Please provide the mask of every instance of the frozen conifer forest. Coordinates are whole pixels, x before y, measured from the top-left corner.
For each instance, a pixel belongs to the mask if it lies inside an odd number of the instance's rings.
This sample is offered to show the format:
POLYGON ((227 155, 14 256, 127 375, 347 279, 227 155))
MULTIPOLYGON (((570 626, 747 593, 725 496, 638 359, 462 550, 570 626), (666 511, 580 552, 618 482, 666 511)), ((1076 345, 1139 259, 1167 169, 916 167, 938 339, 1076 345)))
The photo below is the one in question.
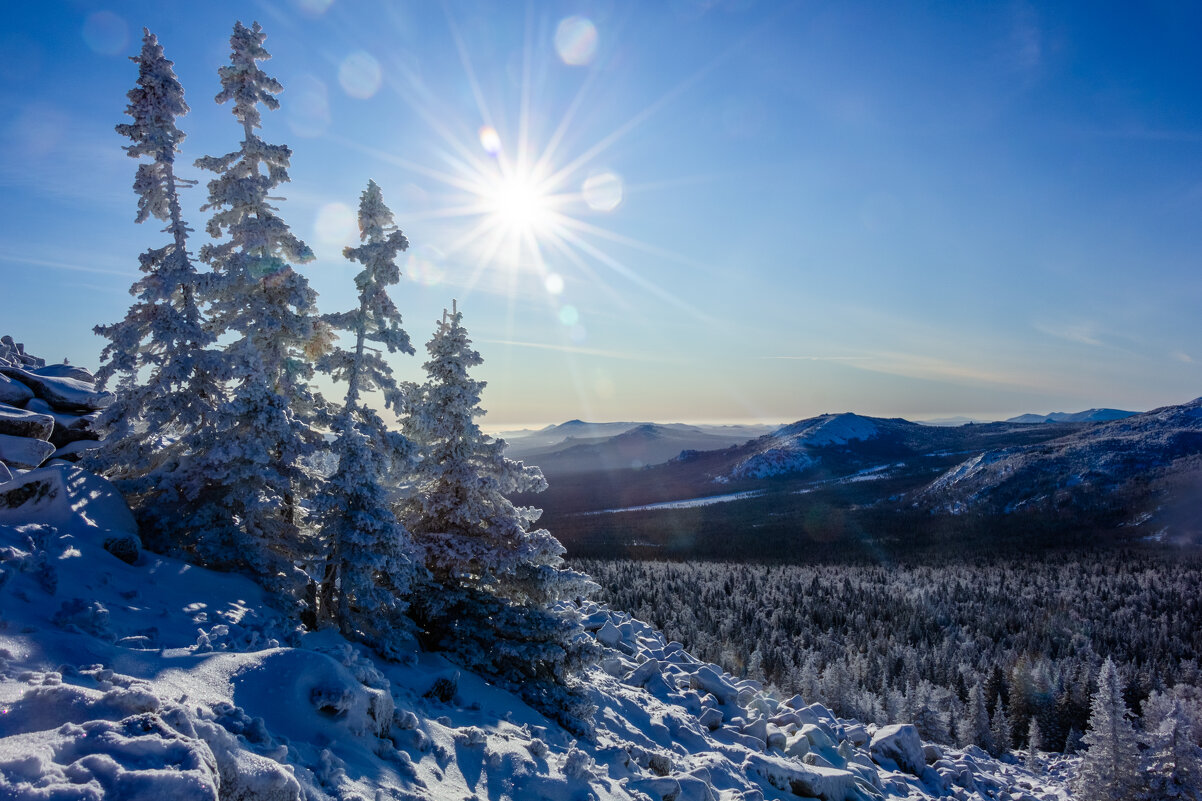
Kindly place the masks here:
MULTIPOLYGON (((287 224, 292 148, 264 139, 264 116, 279 110, 285 86, 271 75, 265 27, 234 23, 228 64, 217 68, 216 108, 190 109, 173 62, 154 33, 144 29, 120 135, 132 164, 134 224, 162 225, 162 240, 139 255, 128 314, 94 328, 105 342, 97 369, 50 361, 9 334, 0 339, 0 799, 19 801, 506 799, 677 801, 956 799, 1147 801, 1202 798, 1202 699, 1198 671, 1195 562, 1142 571, 1101 557, 1073 571, 1044 566, 849 564, 813 566, 575 560, 534 504, 549 480, 482 428, 485 348, 469 336, 470 304, 450 295, 425 341, 421 381, 400 379, 395 364, 418 353, 402 318, 401 255, 414 246, 386 201, 392 190, 367 176, 357 200, 358 244, 342 250, 353 273, 353 306, 322 310, 307 271, 315 253, 287 224), (203 190, 176 170, 187 149, 184 115, 232 111, 227 152, 189 159, 211 177, 203 190), (1023 617, 1076 603, 1079 632, 1023 617), (185 220, 186 192, 203 192, 204 221, 185 220)), ((922 520, 997 503, 1039 513, 1135 492, 1124 460, 1082 469, 1060 494, 1040 493, 1048 475, 1120 451, 1137 454, 1155 490, 1170 499, 1199 458, 1199 403, 1000 432, 1015 439, 996 459, 955 450, 948 434, 920 454, 910 422, 831 414, 744 437, 736 431, 670 431, 715 449, 677 448, 660 473, 638 468, 612 507, 586 508, 604 489, 572 460, 595 461, 665 436, 651 424, 569 445, 593 450, 560 459, 585 477, 559 497, 557 519, 590 535, 628 514, 729 514, 786 486, 794 497, 887 479, 922 520), (682 498, 648 498, 647 477, 670 475, 682 498), (928 458, 919 489, 908 486, 916 459, 928 458)))

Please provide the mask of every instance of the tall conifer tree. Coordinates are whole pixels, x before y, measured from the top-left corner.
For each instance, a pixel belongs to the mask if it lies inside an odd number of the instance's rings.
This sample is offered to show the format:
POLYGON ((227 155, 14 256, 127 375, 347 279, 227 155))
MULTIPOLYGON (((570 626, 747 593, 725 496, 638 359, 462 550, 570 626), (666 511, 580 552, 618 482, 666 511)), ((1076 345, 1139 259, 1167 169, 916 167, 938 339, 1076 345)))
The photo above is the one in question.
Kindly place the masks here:
POLYGON ((133 142, 124 148, 132 158, 149 159, 138 166, 134 186, 138 199, 137 223, 153 218, 166 222, 171 243, 143 252, 139 266, 144 275, 130 289, 137 299, 121 322, 95 328, 96 333, 108 339, 96 378, 101 386, 119 374, 116 401, 101 413, 99 427, 105 434, 104 446, 92 459, 90 465, 116 480, 136 510, 145 515, 168 501, 159 490, 160 483, 186 456, 186 437, 206 424, 223 397, 221 362, 210 348, 214 338, 205 327, 198 300, 199 277, 186 248, 189 228, 182 217, 178 188, 192 183, 175 175, 175 158, 185 135, 176 125, 176 119, 188 112, 182 88, 154 33, 145 30, 140 54, 130 59, 139 65, 139 76, 126 110, 133 122, 117 125, 115 130, 133 142))
POLYGON ((1077 794, 1092 801, 1135 801, 1138 797, 1137 783, 1140 777, 1139 755, 1135 734, 1123 696, 1122 683, 1115 664, 1107 657, 1098 676, 1098 688, 1092 700, 1088 732, 1081 738, 1086 748, 1073 786, 1077 794))
POLYGON ((313 360, 329 346, 329 332, 316 315, 314 291, 292 265, 313 259, 310 248, 292 234, 269 201, 272 190, 288 180, 289 147, 265 143, 255 132, 261 125, 260 105, 276 110, 282 86, 260 69, 257 63, 270 57, 263 47, 265 35, 257 22, 250 29, 238 22, 231 38, 231 63, 219 70, 222 89, 216 102, 233 101, 233 114, 244 132, 240 149, 225 155, 198 159, 196 165, 217 174, 209 183, 206 209, 214 212, 205 229, 215 240, 227 235, 226 241, 206 244, 199 254, 213 269, 204 286, 216 334, 232 338, 225 352, 235 384, 218 424, 207 428, 193 443, 199 458, 191 469, 184 490, 197 507, 193 518, 202 558, 251 569, 276 589, 296 590, 296 562, 312 556, 304 541, 302 501, 313 494, 319 478, 306 461, 318 441, 314 427, 322 405, 308 383, 314 372, 313 360))
POLYGON ((585 575, 563 567, 563 547, 547 530, 530 530, 542 510, 515 506, 506 495, 545 489, 546 483, 540 471, 504 457, 505 442, 483 434, 474 419, 483 414, 479 399, 485 383, 471 378, 468 370, 483 363, 462 325, 462 314, 455 308, 444 316, 427 348, 431 358, 424 365, 429 379, 420 387, 409 388, 407 429, 421 449, 413 491, 401 509, 402 519, 425 551, 431 585, 414 607, 429 644, 519 690, 528 701, 578 730, 586 730, 591 709, 579 693, 576 673, 594 653, 579 635, 581 622, 573 600, 596 588, 585 575))
POLYGON ((358 309, 324 317, 332 328, 349 332, 355 338, 352 350, 336 348, 320 360, 319 369, 347 385, 345 404, 334 422, 336 437, 331 449, 338 460, 337 469, 313 503, 325 555, 318 601, 320 619, 336 623, 345 634, 362 634, 386 651, 396 635, 411 628, 402 616, 420 558, 408 532, 396 518, 382 480, 411 466, 412 446, 401 433, 388 430, 378 413, 361 402, 361 392, 380 391, 387 408, 398 410, 401 393, 388 364, 369 343, 375 343, 390 352, 414 353, 399 313, 386 289, 401 279, 395 257, 409 246, 407 239, 397 227, 376 183, 370 182, 360 198, 359 221, 362 245, 344 250, 345 257, 364 266, 354 280, 360 294, 358 309))

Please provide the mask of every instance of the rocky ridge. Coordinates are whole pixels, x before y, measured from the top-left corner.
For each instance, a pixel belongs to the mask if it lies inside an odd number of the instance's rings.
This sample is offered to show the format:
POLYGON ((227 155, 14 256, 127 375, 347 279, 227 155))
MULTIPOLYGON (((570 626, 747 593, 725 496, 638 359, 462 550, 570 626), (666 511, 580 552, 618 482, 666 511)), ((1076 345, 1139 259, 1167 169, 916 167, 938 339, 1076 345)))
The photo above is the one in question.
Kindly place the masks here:
POLYGON ((87 450, 97 447, 100 436, 94 427, 99 411, 111 404, 114 395, 97 389, 94 376, 86 369, 67 364, 47 364, 45 360, 26 353, 23 344, 6 335, 0 338, 0 483, 11 481, 15 473, 40 467, 77 462, 87 450))

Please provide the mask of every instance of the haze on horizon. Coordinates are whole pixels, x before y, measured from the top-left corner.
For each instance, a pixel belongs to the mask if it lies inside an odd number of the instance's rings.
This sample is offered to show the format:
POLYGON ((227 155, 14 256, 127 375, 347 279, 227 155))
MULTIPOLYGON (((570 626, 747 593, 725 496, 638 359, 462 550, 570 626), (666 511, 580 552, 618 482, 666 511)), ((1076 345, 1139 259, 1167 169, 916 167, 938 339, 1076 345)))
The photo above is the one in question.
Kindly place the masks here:
MULTIPOLYGON (((280 214, 318 255, 302 269, 319 292, 322 312, 350 306, 354 268, 339 255, 354 239, 353 210, 368 178, 378 182, 412 245, 395 296, 420 355, 393 361, 402 376, 416 378, 435 319, 456 297, 484 363, 489 431, 570 420, 787 422, 829 411, 923 419, 961 415, 984 419, 1098 407, 1144 410, 1202 396, 1202 51, 1196 46, 1202 8, 1177 4, 946 4, 694 2, 446 3, 288 0, 184 6, 136 0, 117 4, 60 1, 9 7, 0 50, 0 91, 9 114, 0 129, 0 326, 39 355, 95 367, 102 343, 90 328, 124 316, 139 253, 163 239, 153 224, 135 225, 134 168, 118 135, 143 25, 158 35, 188 95, 180 174, 207 181, 191 162, 235 149, 241 134, 227 107, 212 103, 234 20, 262 22, 273 58, 263 67, 284 85, 280 110, 264 114, 263 138, 295 152, 280 214)), ((203 185, 184 194, 194 253, 204 241, 203 185)))

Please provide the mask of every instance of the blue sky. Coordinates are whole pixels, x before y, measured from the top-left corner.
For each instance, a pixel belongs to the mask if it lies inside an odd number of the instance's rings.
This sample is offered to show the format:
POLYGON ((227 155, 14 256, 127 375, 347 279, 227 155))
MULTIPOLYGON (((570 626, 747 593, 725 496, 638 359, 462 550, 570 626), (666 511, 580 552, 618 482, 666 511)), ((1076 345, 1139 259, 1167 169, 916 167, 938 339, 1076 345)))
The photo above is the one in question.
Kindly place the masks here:
MULTIPOLYGON (((26 3, 6 5, 0 43, 0 326, 41 356, 95 366, 102 343, 89 329, 123 316, 140 251, 166 241, 154 224, 134 224, 133 161, 118 135, 143 25, 158 35, 188 94, 180 174, 203 181, 184 197, 195 250, 204 242, 203 180, 191 160, 237 149, 240 133, 228 107, 213 103, 233 21, 262 22, 273 58, 263 66, 285 86, 279 111, 265 113, 262 136, 293 147, 292 182, 281 189, 280 213, 319 256, 304 268, 328 312, 351 305, 354 268, 341 259, 351 213, 368 178, 378 182, 412 244, 393 294, 415 343, 425 342, 441 309, 456 297, 482 353, 489 427, 589 419, 789 421, 831 410, 917 418, 962 414, 986 418, 1100 406, 1145 409, 1202 396, 1202 9, 1188 4, 613 2, 502 3, 282 0, 256 3, 26 3)), ((394 360, 405 377, 420 375, 420 356, 394 360)))

